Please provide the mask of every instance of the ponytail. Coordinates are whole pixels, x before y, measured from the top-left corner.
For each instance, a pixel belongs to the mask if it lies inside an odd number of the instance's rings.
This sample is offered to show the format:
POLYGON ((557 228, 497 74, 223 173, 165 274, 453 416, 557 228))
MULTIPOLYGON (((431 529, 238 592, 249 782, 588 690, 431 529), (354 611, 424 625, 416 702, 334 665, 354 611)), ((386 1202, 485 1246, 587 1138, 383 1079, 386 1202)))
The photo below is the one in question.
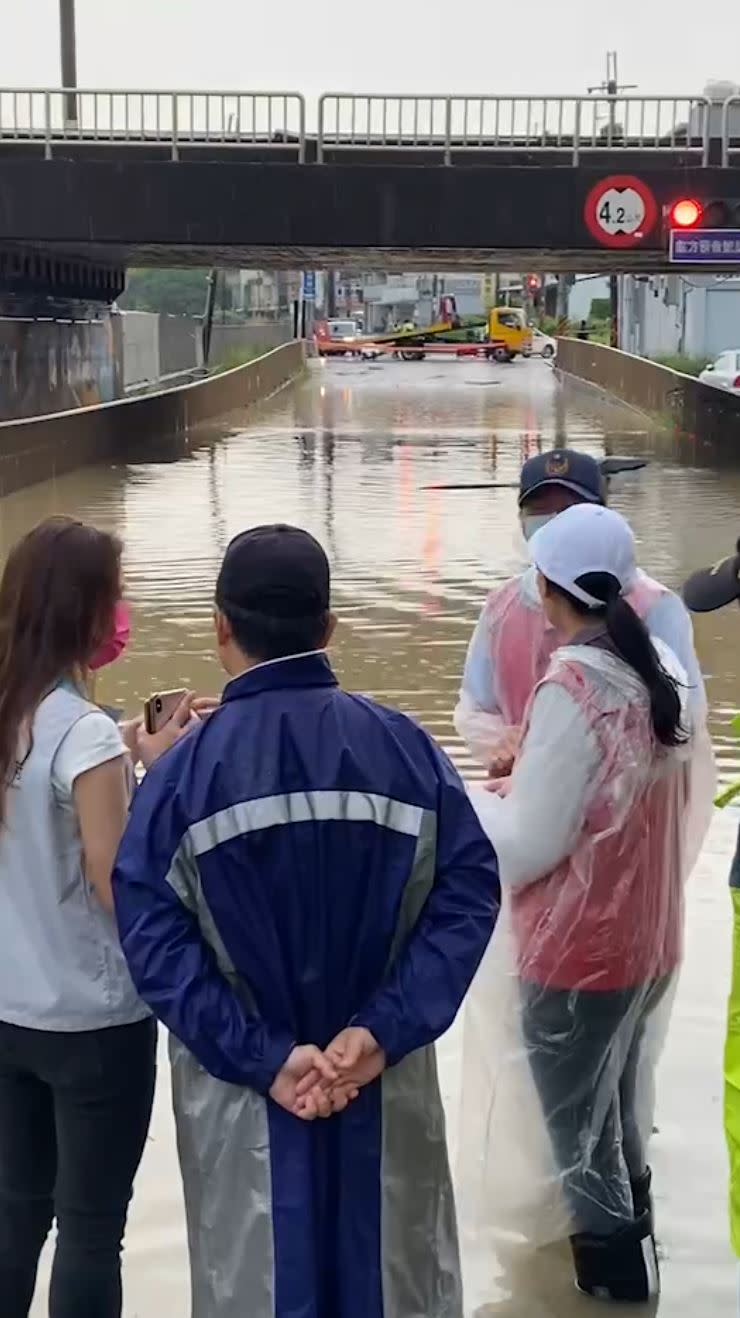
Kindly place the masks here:
POLYGON ((607 631, 614 646, 623 660, 637 672, 644 682, 649 694, 653 728, 657 740, 666 747, 675 747, 686 741, 686 734, 681 724, 681 703, 675 680, 664 668, 652 643, 646 626, 621 594, 608 601, 605 614, 607 631))
POLYGON ((560 587, 553 587, 566 595, 570 605, 582 616, 604 621, 609 638, 620 657, 635 671, 645 684, 650 698, 651 719, 656 739, 664 746, 675 747, 687 741, 687 734, 681 723, 681 703, 676 682, 663 666, 653 645, 646 626, 621 593, 618 579, 609 573, 598 572, 581 575, 574 584, 593 598, 604 601, 603 607, 591 607, 560 587))

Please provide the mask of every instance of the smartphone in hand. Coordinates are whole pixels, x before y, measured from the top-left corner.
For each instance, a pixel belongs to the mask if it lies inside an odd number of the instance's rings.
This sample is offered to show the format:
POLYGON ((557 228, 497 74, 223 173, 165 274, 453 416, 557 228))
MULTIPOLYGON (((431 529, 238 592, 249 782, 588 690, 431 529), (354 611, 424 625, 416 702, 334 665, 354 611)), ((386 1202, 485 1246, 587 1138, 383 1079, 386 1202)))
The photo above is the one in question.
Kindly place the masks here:
POLYGON ((188 692, 184 689, 154 693, 146 702, 144 708, 144 720, 146 732, 151 735, 157 733, 168 722, 188 692))

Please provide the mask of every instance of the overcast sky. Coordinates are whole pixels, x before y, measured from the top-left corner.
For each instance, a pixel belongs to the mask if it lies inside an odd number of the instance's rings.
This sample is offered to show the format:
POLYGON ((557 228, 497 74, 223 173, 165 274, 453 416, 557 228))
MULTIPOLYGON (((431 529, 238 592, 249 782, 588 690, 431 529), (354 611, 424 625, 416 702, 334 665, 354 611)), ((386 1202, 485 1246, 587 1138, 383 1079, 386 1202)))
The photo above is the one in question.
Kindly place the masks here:
MULTIPOLYGON (((512 6, 497 0, 294 0, 77 0, 78 83, 87 87, 255 89, 298 90, 312 97, 324 90, 503 93, 580 91, 603 78, 606 49, 619 50, 621 80, 638 84, 641 92, 699 93, 708 79, 740 80, 740 0, 719 0, 707 10, 689 0, 519 0, 512 6)), ((0 86, 59 86, 58 0, 1 0, 0 86)))

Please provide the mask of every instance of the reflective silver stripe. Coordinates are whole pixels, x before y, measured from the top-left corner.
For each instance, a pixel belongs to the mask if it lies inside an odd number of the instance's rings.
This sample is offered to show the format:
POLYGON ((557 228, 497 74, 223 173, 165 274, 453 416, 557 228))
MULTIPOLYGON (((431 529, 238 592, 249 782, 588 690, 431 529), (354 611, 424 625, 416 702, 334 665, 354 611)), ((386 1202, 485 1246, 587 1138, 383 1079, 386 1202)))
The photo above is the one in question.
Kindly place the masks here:
POLYGON ((371 822, 380 827, 418 838, 424 813, 421 807, 376 794, 351 791, 326 790, 277 795, 236 803, 191 826, 189 836, 195 855, 201 855, 234 838, 267 828, 305 822, 345 821, 350 822, 371 822))
MULTIPOLYGON (((385 1072, 382 1081, 382 1163, 381 1168, 382 1276, 384 1313, 409 1318, 463 1318, 462 1287, 454 1199, 447 1152, 444 1114, 438 1081, 434 1046, 416 1051, 385 1072)), ((417 921, 435 880, 437 819, 433 813, 425 812, 417 843, 414 862, 405 887, 390 959, 392 965, 417 921)))
POLYGON ((191 1272, 192 1318, 275 1318, 275 1255, 272 1214, 272 1189, 267 1102, 252 1089, 226 1084, 209 1075, 181 1043, 170 1036, 173 1100, 179 1158, 184 1190, 191 1272))
MULTIPOLYGON (((267 1103, 255 1090, 221 1082, 208 1074, 180 1041, 170 1035, 173 1104, 180 1164, 184 1190, 190 1259, 192 1303, 191 1318, 245 1318, 245 1296, 249 1296, 250 1318, 275 1318, 272 1190, 267 1103)), ((172 861, 166 880, 186 908, 197 916, 201 934, 214 952, 219 968, 249 1012, 255 1012, 254 1000, 247 984, 237 975, 206 901, 191 839, 185 835, 172 861)))

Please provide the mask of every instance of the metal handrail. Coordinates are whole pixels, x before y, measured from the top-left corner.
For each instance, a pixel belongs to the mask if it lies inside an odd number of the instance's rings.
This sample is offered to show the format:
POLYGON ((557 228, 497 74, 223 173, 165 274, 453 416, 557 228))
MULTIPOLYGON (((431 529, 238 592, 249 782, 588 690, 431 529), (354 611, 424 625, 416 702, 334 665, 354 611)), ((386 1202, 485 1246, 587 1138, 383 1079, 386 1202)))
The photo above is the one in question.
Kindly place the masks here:
MULTIPOLYGON (((730 116, 733 109, 740 109, 740 92, 727 98, 722 107, 722 166, 726 168, 730 167, 733 153, 740 150, 740 144, 736 147, 732 146, 733 135, 731 131, 730 116)), ((740 140, 740 132, 736 135, 740 140)))
MULTIPOLYGON (((520 151, 567 154, 576 166, 584 154, 605 151, 684 152, 699 155, 703 165, 709 165, 711 141, 722 136, 722 164, 727 168, 740 146, 733 146, 731 116, 740 103, 740 92, 720 104, 705 96, 513 95, 366 94, 335 92, 322 94, 318 104, 317 161, 326 161, 327 151, 408 149, 437 154, 449 166, 459 153, 520 151)), ((4 144, 41 143, 48 159, 59 142, 168 146, 175 161, 184 147, 250 148, 294 153, 301 163, 306 160, 306 108, 304 96, 294 91, 219 90, 0 88, 0 141, 4 144), (72 120, 65 115, 71 101, 77 113, 72 120)))
POLYGON ((126 145, 170 145, 172 159, 178 159, 180 146, 258 147, 271 150, 296 152, 299 161, 305 161, 306 122, 305 98, 295 91, 233 91, 85 88, 0 88, 0 140, 6 144, 43 140, 47 159, 53 154, 53 143, 64 141, 120 143, 126 145), (71 98, 78 114, 71 121, 64 112, 71 98))
POLYGON ((553 95, 523 96, 404 94, 392 96, 369 93, 325 93, 319 100, 318 161, 326 160, 326 150, 360 149, 375 151, 404 147, 422 151, 442 151, 446 163, 450 163, 453 152, 474 150, 492 152, 516 149, 569 152, 575 165, 583 152, 608 149, 692 151, 701 154, 703 164, 709 164, 711 103, 706 96, 612 96, 553 95), (350 122, 345 128, 341 121, 343 106, 349 109, 350 122), (419 125, 419 108, 427 109, 425 124, 419 125), (409 105, 414 110, 411 122, 404 112, 409 105))

